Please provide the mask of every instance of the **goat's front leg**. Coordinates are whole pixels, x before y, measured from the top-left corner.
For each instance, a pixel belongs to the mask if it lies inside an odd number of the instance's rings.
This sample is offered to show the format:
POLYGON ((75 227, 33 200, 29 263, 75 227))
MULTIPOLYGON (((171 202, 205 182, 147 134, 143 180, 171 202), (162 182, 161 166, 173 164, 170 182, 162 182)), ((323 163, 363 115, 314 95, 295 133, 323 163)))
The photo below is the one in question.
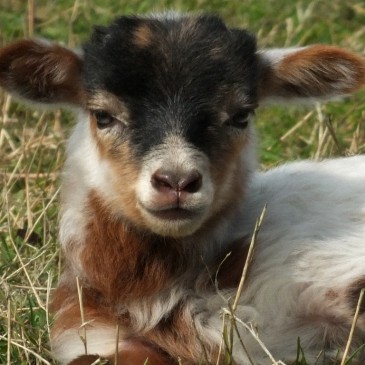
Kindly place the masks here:
POLYGON ((147 343, 137 340, 127 340, 123 345, 124 349, 119 352, 117 356, 114 355, 104 358, 97 355, 83 355, 71 361, 68 365, 90 365, 94 364, 117 365, 142 365, 146 364, 151 365, 176 365, 179 363, 164 352, 147 343))
POLYGON ((116 365, 141 365, 145 364, 152 365, 174 365, 178 362, 151 341, 139 337, 131 330, 128 318, 115 317, 109 307, 101 305, 99 297, 90 289, 83 291, 82 311, 77 293, 65 286, 59 286, 56 290, 51 308, 55 315, 55 319, 51 335, 53 352, 57 360, 62 364, 75 365, 105 364, 116 365), (119 353, 115 355, 116 348, 119 353), (117 330, 117 323, 120 328, 117 330), (102 362, 97 362, 98 358, 102 362))

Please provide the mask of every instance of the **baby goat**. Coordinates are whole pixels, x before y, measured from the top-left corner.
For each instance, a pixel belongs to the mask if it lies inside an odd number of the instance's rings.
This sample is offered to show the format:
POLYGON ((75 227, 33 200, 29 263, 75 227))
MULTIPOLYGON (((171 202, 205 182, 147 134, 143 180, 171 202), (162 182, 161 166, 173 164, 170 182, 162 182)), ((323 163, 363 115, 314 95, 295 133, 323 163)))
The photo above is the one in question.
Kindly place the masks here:
MULTIPOLYGON (((60 239, 66 261, 62 277, 53 297, 52 309, 55 317, 52 333, 53 355, 62 364, 92 364, 99 356, 112 363, 140 365, 147 359, 150 365, 217 363, 252 364, 272 364, 271 358, 256 337, 255 332, 273 356, 289 362, 296 358, 298 337, 309 362, 333 360, 345 345, 361 289, 365 286, 365 157, 288 164, 265 173, 255 172, 255 138, 253 118, 257 105, 272 98, 284 101, 326 100, 354 92, 365 84, 365 59, 344 50, 325 46, 257 51, 255 38, 245 30, 230 29, 216 16, 167 14, 149 17, 120 17, 107 27, 97 27, 84 47, 82 56, 68 49, 41 41, 23 40, 0 50, 0 85, 11 93, 34 102, 71 105, 79 110, 79 120, 68 145, 63 182, 60 239), (248 247, 255 223, 266 203, 267 208, 241 297, 234 309, 232 304, 247 256, 248 247), (223 317, 227 326, 233 325, 233 336, 222 341, 223 317), (236 325, 222 315, 222 308, 234 311, 236 325), (82 314, 77 282, 82 289, 82 314)), ((355 351, 365 341, 365 307, 362 303, 352 344, 355 351)), ((365 357, 363 349, 356 357, 362 365, 365 357)))

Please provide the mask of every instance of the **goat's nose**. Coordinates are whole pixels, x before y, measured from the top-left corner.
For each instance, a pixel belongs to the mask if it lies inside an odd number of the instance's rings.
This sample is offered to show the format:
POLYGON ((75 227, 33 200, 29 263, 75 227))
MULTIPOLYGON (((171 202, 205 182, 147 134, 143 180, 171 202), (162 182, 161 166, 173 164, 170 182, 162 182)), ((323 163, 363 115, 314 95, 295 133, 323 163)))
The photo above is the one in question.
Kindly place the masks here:
POLYGON ((182 173, 175 173, 171 171, 159 169, 152 175, 151 182, 152 186, 160 192, 173 190, 179 192, 195 193, 199 191, 202 185, 202 175, 196 170, 191 170, 190 172, 182 173))

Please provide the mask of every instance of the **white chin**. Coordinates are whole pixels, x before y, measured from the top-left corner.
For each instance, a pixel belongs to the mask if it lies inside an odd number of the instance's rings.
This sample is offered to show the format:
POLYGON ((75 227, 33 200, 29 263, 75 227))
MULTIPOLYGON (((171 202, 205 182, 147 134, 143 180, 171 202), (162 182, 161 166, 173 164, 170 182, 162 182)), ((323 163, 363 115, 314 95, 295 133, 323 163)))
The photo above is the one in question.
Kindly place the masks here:
POLYGON ((191 235, 199 229, 203 223, 204 219, 204 215, 195 215, 194 217, 182 219, 176 219, 160 218, 156 217, 148 212, 144 211, 142 213, 146 224, 151 231, 159 235, 167 237, 179 238, 191 235))

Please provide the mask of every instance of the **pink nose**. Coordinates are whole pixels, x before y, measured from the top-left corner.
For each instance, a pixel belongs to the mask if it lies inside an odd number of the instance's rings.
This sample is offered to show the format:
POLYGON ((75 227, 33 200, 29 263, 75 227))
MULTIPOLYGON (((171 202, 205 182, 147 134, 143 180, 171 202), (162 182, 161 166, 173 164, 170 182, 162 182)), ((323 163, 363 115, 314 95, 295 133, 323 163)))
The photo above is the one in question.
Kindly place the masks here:
POLYGON ((153 187, 161 193, 166 192, 174 191, 176 192, 195 193, 199 191, 202 185, 202 175, 196 170, 192 170, 186 173, 176 173, 171 171, 159 169, 152 175, 151 179, 151 183, 153 187))

